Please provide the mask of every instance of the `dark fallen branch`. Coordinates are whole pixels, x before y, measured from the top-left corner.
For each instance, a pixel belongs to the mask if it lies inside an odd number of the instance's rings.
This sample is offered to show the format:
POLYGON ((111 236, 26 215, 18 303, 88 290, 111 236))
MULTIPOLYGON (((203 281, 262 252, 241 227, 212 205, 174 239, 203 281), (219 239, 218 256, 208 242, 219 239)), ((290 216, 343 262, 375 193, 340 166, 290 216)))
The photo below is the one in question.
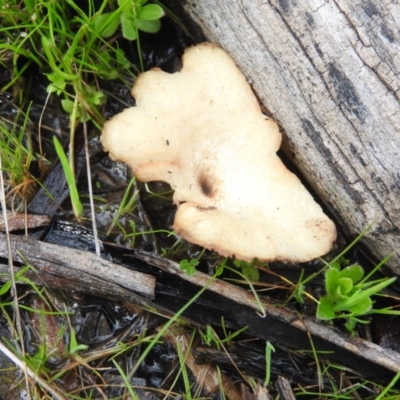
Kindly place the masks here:
POLYGON ((295 396, 291 388, 290 382, 285 378, 279 375, 275 384, 279 393, 281 399, 284 400, 295 400, 295 396))
MULTIPOLYGON (((119 257, 130 269, 96 257, 90 253, 41 242, 26 237, 12 236, 13 259, 20 266, 24 263, 22 257, 35 267, 36 272, 29 272, 28 277, 36 282, 47 286, 72 290, 116 300, 124 299, 142 306, 150 306, 160 311, 171 315, 178 310, 204 286, 209 284, 210 277, 200 272, 191 277, 181 271, 176 263, 147 253, 126 250, 125 254, 119 257), (147 300, 142 296, 153 297, 153 300, 147 300)), ((301 350, 311 350, 310 340, 318 351, 324 351, 324 358, 346 365, 366 377, 373 377, 387 383, 400 368, 400 354, 383 348, 366 340, 344 334, 338 330, 309 318, 305 319, 292 310, 274 305, 265 298, 261 298, 267 314, 263 319, 257 314, 259 308, 251 294, 244 290, 223 281, 216 281, 209 286, 207 292, 183 315, 189 320, 196 324, 220 325, 222 316, 228 329, 239 329, 247 325, 247 333, 285 348, 301 350)), ((0 234, 0 257, 7 258, 6 236, 0 234)), ((7 273, 9 268, 5 265, 0 265, 0 272, 7 273)), ((3 275, 2 280, 8 279, 7 275, 3 275)))
MULTIPOLYGON (((139 305, 145 305, 146 301, 142 296, 154 298, 155 277, 130 270, 98 257, 92 253, 52 244, 41 242, 31 238, 11 235, 12 258, 18 266, 29 264, 34 268, 26 274, 28 278, 37 283, 52 287, 74 290, 99 296, 114 297, 121 299, 127 299, 139 305)), ((8 254, 5 234, 0 234, 0 257, 7 258, 8 254)), ((7 274, 9 271, 7 266, 1 265, 1 272, 7 274)), ((8 280, 9 276, 3 276, 1 280, 8 280)))
MULTIPOLYGON (((50 220, 47 215, 40 215, 21 213, 13 213, 6 211, 7 216, 8 228, 9 232, 21 230, 22 232, 25 228, 27 229, 31 229, 50 225, 50 220)), ((1 212, 0 219, 0 232, 6 232, 4 214, 1 212)))
MULTIPOLYGON (((237 306, 230 309, 228 313, 234 313, 237 320, 242 321, 235 329, 248 325, 250 331, 259 337, 287 347, 302 349, 310 348, 310 334, 317 350, 333 351, 327 358, 341 362, 349 360, 352 368, 363 371, 363 363, 372 363, 383 367, 388 370, 396 372, 400 371, 400 354, 355 336, 346 335, 339 331, 309 318, 303 319, 301 315, 286 308, 272 304, 265 298, 261 298, 267 314, 263 319, 255 313, 260 311, 255 299, 251 294, 244 290, 223 281, 217 281, 209 286, 209 290, 234 302, 237 306)), ((196 285, 205 286, 209 280, 209 276, 199 272, 192 276, 188 276, 185 272, 181 271, 176 263, 150 254, 136 252, 135 257, 145 260, 148 264, 156 266, 177 276, 181 279, 196 285)))

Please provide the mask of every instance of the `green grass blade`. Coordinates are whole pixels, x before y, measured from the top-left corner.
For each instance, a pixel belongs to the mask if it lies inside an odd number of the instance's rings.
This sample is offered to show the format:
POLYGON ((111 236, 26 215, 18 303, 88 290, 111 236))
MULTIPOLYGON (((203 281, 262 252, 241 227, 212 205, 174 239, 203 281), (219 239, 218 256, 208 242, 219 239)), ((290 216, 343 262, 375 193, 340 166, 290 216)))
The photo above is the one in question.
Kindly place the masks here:
POLYGON ((69 163, 67 157, 61 144, 56 136, 53 136, 53 142, 58 156, 63 169, 68 186, 70 192, 70 196, 75 216, 78 218, 82 215, 83 210, 83 206, 79 198, 79 196, 75 181, 75 178, 69 163))

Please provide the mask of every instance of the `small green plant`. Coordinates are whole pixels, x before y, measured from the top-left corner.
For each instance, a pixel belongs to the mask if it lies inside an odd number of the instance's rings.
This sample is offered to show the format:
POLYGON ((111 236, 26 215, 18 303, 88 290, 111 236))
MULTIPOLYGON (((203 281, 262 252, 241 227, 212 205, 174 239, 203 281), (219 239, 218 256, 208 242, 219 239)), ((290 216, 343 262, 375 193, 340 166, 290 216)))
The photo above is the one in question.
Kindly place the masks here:
POLYGON ((131 213, 135 209, 138 196, 139 192, 138 190, 133 190, 135 182, 135 177, 132 177, 125 191, 123 198, 106 234, 108 236, 110 235, 115 225, 118 225, 124 233, 124 236, 129 235, 125 231, 122 226, 118 224, 118 221, 123 215, 131 213))
POLYGON ((13 121, 7 121, 4 119, 0 121, 0 155, 5 178, 8 185, 8 194, 13 200, 13 208, 18 206, 15 201, 17 197, 21 200, 25 199, 34 192, 36 180, 30 173, 31 162, 36 158, 32 149, 28 126, 31 105, 30 103, 24 116, 21 111, 17 112, 13 121), (22 124, 19 123, 22 119, 22 124))
POLYGON ((78 344, 76 337, 76 333, 74 328, 72 326, 70 330, 70 335, 69 352, 72 356, 73 355, 80 351, 83 351, 88 349, 88 346, 83 344, 78 344))
POLYGON ((2 22, 0 33, 4 40, 0 43, 0 64, 12 71, 12 78, 1 90, 6 90, 18 82, 31 65, 39 67, 49 80, 48 92, 63 96, 62 106, 71 116, 71 122, 74 128, 76 120, 90 119, 99 124, 104 120, 98 108, 105 101, 103 92, 99 90, 98 79, 119 79, 122 73, 127 74, 132 67, 118 46, 111 46, 102 33, 115 19, 118 23, 122 10, 118 7, 107 20, 109 25, 102 25, 98 22, 109 2, 105 0, 98 5, 92 0, 88 2, 86 10, 82 9, 73 0, 64 0, 59 2, 26 0, 19 2, 12 0, 1 10, 2 22))
POLYGON ((221 317, 221 327, 223 331, 224 338, 220 338, 216 333, 210 324, 206 326, 206 332, 199 330, 201 336, 203 341, 209 346, 213 344, 219 349, 225 344, 231 344, 234 338, 238 336, 249 328, 246 326, 236 331, 232 332, 228 332, 225 322, 224 317, 221 317))
POLYGON ((349 331, 353 332, 357 323, 367 323, 369 322, 359 318, 372 313, 399 313, 389 309, 377 310, 373 310, 373 301, 371 297, 378 294, 385 288, 393 283, 396 278, 383 278, 370 281, 369 278, 386 262, 389 257, 387 257, 379 264, 374 269, 371 273, 364 277, 364 269, 359 265, 348 265, 348 261, 343 257, 329 264, 325 274, 325 285, 326 295, 320 298, 317 310, 317 318, 321 320, 332 320, 338 318, 343 318, 347 319, 345 326, 349 331))
POLYGON ((200 260, 203 255, 204 254, 206 249, 204 247, 203 249, 197 257, 198 258, 189 259, 191 260, 185 259, 181 260, 179 264, 181 270, 186 271, 187 275, 191 276, 192 274, 193 276, 196 272, 196 267, 200 264, 200 260))
MULTIPOLYGON (((31 269, 31 265, 27 265, 25 266, 15 273, 14 278, 16 282, 21 283, 19 282, 26 283, 31 283, 31 282, 24 277, 25 273, 31 269)), ((12 284, 11 280, 7 280, 1 287, 0 285, 0 296, 2 296, 9 292, 12 286, 12 284)), ((8 305, 3 302, 0 302, 0 306, 3 306, 8 305)), ((34 288, 35 286, 32 281, 32 285, 34 288)), ((7 276, 8 278, 8 273, 7 276)))
POLYGON ((37 351, 32 356, 26 353, 23 359, 28 367, 38 375, 47 376, 51 372, 47 365, 49 357, 47 345, 46 345, 45 341, 38 346, 37 351))
MULTIPOLYGON (((119 21, 114 19, 112 25, 107 26, 106 30, 101 31, 104 37, 110 37, 115 33, 120 23, 122 32, 122 33, 125 38, 129 40, 138 40, 138 31, 141 31, 149 33, 154 33, 158 32, 161 26, 160 18, 164 16, 164 11, 158 4, 146 4, 149 0, 118 0, 118 4, 122 11, 119 21)), ((105 22, 112 18, 112 13, 103 13, 101 17, 97 19, 96 24, 100 32, 105 22)))
POLYGON ((158 32, 161 26, 160 18, 165 15, 163 8, 157 4, 146 4, 149 0, 118 0, 118 4, 120 12, 119 18, 115 18, 115 12, 102 13, 95 21, 94 26, 102 37, 108 38, 115 34, 120 25, 122 34, 126 40, 136 41, 140 66, 142 71, 144 70, 143 61, 141 55, 139 36, 139 31, 150 33, 154 33, 158 32))
POLYGON ((179 266, 181 270, 186 271, 187 275, 189 275, 190 276, 195 274, 196 272, 196 268, 199 264, 199 260, 198 259, 194 259, 188 260, 189 259, 184 259, 180 261, 179 266))
POLYGON ((254 263, 250 262, 243 261, 236 259, 235 258, 234 263, 236 267, 241 269, 242 273, 246 278, 248 280, 252 282, 258 282, 259 280, 259 271, 257 268, 254 263))
MULTIPOLYGON (((10 0, 0 11, 1 26, 0 31, 0 65, 9 71, 11 78, 0 90, 5 91, 11 87, 15 90, 24 80, 23 76, 34 64, 48 80, 47 92, 61 97, 61 105, 70 117, 70 149, 74 148, 75 131, 78 124, 90 120, 99 128, 103 125, 104 119, 101 108, 106 100, 106 96, 100 85, 103 80, 115 80, 130 81, 134 76, 135 66, 130 63, 118 43, 117 29, 121 25, 122 35, 129 40, 136 40, 140 69, 143 68, 138 31, 155 32, 160 28, 160 19, 164 14, 163 8, 158 4, 146 4, 148 0, 119 0, 115 2, 104 0, 97 2, 91 0, 82 5, 74 0, 50 1, 33 0, 10 0)), ((72 150, 69 155, 70 172, 74 173, 74 154, 72 150)), ((80 215, 78 199, 73 200, 75 216, 80 215)), ((23 102, 25 96, 22 87, 17 97, 23 102)), ((13 163, 22 167, 25 163, 13 163)))

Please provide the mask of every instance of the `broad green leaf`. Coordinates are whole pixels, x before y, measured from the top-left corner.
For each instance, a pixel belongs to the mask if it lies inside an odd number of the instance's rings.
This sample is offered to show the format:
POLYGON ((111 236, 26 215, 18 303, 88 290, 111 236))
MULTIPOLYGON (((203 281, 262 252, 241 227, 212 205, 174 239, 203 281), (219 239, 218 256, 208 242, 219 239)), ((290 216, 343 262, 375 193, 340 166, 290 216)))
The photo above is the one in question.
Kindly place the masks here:
POLYGON ((73 101, 68 99, 65 99, 61 101, 62 106, 64 110, 65 111, 69 114, 73 113, 74 103, 73 101))
POLYGON ((105 13, 100 15, 96 16, 93 22, 93 29, 100 37, 104 38, 108 38, 112 36, 117 30, 119 25, 119 19, 117 18, 110 18, 111 14, 112 13, 105 13))
POLYGON ((352 279, 348 278, 342 278, 342 277, 338 279, 337 284, 338 282, 338 286, 341 295, 345 295, 349 293, 350 293, 353 288, 353 283, 352 279))
POLYGON ((193 266, 189 266, 186 270, 186 274, 189 276, 191 276, 195 274, 196 272, 196 268, 193 266))
POLYGON ((318 319, 323 320, 331 320, 335 318, 335 315, 334 306, 330 298, 326 296, 319 298, 319 302, 317 309, 316 315, 318 319))
POLYGON ((135 24, 135 20, 133 16, 127 13, 125 13, 121 15, 121 23, 122 33, 124 37, 128 40, 136 40, 137 38, 137 29, 135 24))
POLYGON ((4 295, 6 293, 10 290, 11 286, 11 281, 8 281, 4 283, 0 288, 0 296, 4 295))
POLYGON ((142 20, 157 20, 164 16, 164 11, 159 5, 155 4, 150 4, 142 7, 138 15, 138 18, 142 20))
POLYGON ((344 268, 340 273, 340 277, 346 278, 350 278, 353 282, 354 283, 356 283, 361 280, 364 275, 364 271, 362 267, 358 265, 351 265, 351 266, 344 268))
POLYGON ((372 309, 372 305, 373 303, 370 297, 368 297, 356 303, 351 307, 348 308, 348 311, 355 316, 363 315, 365 314, 372 309))
POLYGON ((340 272, 337 269, 333 268, 329 268, 326 273, 325 276, 325 287, 328 295, 335 296, 336 296, 337 284, 340 272))
POLYGON ((136 25, 138 29, 144 32, 149 33, 154 33, 158 32, 161 26, 161 24, 160 20, 147 20, 137 19, 136 21, 136 25))

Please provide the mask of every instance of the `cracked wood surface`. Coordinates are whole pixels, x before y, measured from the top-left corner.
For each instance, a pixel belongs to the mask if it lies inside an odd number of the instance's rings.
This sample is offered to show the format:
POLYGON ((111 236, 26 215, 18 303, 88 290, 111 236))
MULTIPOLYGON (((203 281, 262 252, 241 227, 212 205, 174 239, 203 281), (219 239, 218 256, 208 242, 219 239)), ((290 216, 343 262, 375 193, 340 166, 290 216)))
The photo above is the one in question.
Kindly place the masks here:
MULTIPOLYGON (((394 1, 310 0, 303 2, 292 0, 234 0, 227 2, 216 2, 209 0, 185 0, 182 5, 184 11, 200 28, 209 41, 217 43, 229 53, 246 76, 267 112, 280 124, 284 135, 283 150, 333 215, 336 222, 351 238, 360 233, 368 224, 375 221, 373 228, 363 242, 377 260, 398 249, 400 241, 400 52, 400 5, 394 1)), ((400 274, 400 255, 396 254, 388 264, 396 274, 400 274)))

